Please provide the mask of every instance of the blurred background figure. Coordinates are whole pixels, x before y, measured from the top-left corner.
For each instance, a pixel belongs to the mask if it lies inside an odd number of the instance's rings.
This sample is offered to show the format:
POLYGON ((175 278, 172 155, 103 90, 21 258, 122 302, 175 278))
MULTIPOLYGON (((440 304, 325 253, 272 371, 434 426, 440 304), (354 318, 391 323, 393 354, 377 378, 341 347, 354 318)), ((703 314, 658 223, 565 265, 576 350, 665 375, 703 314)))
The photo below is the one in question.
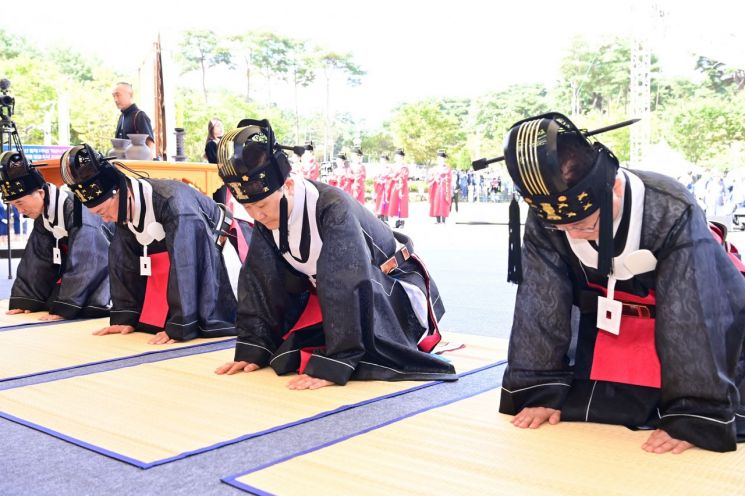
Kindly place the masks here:
POLYGON ((389 200, 389 215, 397 217, 395 225, 396 228, 404 227, 405 220, 408 216, 409 190, 408 185, 409 167, 405 162, 405 153, 402 148, 398 148, 395 153, 395 163, 392 174, 392 183, 389 200))
POLYGON ((365 205, 365 192, 366 170, 363 160, 364 155, 360 147, 355 147, 352 153, 350 171, 352 184, 351 185, 352 195, 360 204, 365 205))
POLYGON ((217 155, 217 146, 224 133, 223 123, 217 118, 212 118, 208 124, 208 133, 205 146, 205 157, 209 163, 218 164, 217 155))
POLYGON ((452 173, 451 168, 446 164, 447 155, 444 150, 437 151, 437 165, 433 167, 428 181, 429 189, 430 217, 436 218, 436 224, 445 223, 445 220, 449 215, 452 197, 452 173))

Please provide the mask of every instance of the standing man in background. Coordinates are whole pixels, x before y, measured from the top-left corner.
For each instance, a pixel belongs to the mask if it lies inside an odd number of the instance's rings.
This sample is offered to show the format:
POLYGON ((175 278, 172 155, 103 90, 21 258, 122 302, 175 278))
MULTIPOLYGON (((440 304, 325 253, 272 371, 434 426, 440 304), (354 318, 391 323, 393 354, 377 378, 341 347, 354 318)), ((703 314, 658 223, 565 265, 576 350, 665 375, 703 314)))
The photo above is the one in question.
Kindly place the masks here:
POLYGON ((145 113, 137 107, 133 100, 133 90, 132 85, 126 82, 118 82, 114 88, 112 94, 115 103, 117 107, 121 112, 116 129, 115 138, 125 139, 129 139, 128 134, 148 134, 146 142, 152 153, 155 157, 155 148, 154 135, 150 119, 145 113))

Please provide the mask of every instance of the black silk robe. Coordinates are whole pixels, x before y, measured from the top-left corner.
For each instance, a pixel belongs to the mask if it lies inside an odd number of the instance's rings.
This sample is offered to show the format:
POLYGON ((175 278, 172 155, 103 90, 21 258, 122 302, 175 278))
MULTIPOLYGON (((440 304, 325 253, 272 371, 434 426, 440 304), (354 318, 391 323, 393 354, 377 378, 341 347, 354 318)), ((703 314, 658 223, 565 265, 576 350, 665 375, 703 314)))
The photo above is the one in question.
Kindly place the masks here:
MULTIPOLYGON (((312 352, 304 371, 308 375, 344 385, 349 379, 370 380, 456 380, 453 366, 439 357, 419 350, 416 344, 426 330, 417 318, 406 293, 399 281, 406 281, 425 291, 424 272, 411 258, 386 275, 379 266, 397 251, 393 232, 373 214, 340 189, 312 181, 319 193, 315 219, 323 243, 317 263, 316 288, 312 287, 307 276, 295 270, 280 254, 271 232, 258 222, 255 226, 247 260, 240 275, 237 326, 239 336, 234 360, 270 366, 280 375, 298 370, 301 348, 323 347, 312 352), (283 338, 298 320, 312 292, 317 293, 324 321, 283 338)), ((437 320, 445 313, 434 281, 429 279, 430 296, 437 320)))
POLYGON ((53 264, 53 250, 56 245, 56 240, 50 231, 46 229, 41 216, 36 219, 22 258, 18 266, 16 278, 11 291, 9 309, 21 309, 33 311, 45 310, 68 319, 105 317, 109 315, 110 297, 108 272, 109 226, 103 224, 101 218, 83 210, 82 226, 73 226, 73 195, 69 195, 64 204, 64 213, 68 236, 60 239, 59 246, 62 259, 61 265, 53 264))
POLYGON ((588 293, 588 282, 605 286, 607 282, 594 269, 580 265, 564 234, 543 229, 532 212, 526 224, 523 249, 524 278, 518 290, 500 408, 501 412, 514 415, 526 407, 548 407, 561 410, 562 420, 586 421, 661 428, 673 437, 709 450, 727 451, 736 449, 736 442, 745 439, 744 377, 743 339, 745 332, 745 280, 712 236, 703 213, 683 186, 673 179, 653 173, 633 171, 645 185, 640 248, 651 250, 657 259, 656 270, 617 283, 616 290, 644 297, 653 289, 656 294, 654 340, 660 365, 661 387, 657 388, 590 379, 590 369, 597 356, 592 356, 599 331, 595 328, 596 310, 586 304, 596 301, 597 293, 588 293), (570 357, 572 334, 570 313, 574 304, 581 311, 576 354, 570 357))
POLYGON ((219 227, 220 211, 216 203, 198 191, 179 181, 146 179, 153 187, 152 197, 155 220, 163 225, 166 237, 161 241, 154 241, 148 247, 148 256, 167 252, 170 262, 167 284, 168 314, 163 328, 140 322, 149 277, 140 275, 140 259, 144 250, 127 225, 117 224, 110 252, 110 272, 113 307, 111 313, 111 325, 130 325, 141 331, 152 332, 164 330, 170 338, 183 341, 199 337, 212 337, 235 335, 235 317, 236 303, 220 248, 215 241, 215 229, 219 227))

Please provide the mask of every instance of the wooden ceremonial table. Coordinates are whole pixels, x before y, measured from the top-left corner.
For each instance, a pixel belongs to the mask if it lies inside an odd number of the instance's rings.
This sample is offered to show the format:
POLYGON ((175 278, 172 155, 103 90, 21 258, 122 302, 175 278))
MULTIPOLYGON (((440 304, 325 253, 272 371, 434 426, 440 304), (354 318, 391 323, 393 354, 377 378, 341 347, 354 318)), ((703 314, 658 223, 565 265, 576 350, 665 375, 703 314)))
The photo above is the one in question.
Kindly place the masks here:
MULTIPOLYGON (((218 174, 216 164, 206 163, 183 162, 150 161, 120 160, 112 163, 120 162, 134 171, 141 172, 146 177, 157 179, 171 179, 178 180, 193 186, 206 195, 211 197, 212 193, 224 184, 218 174)), ((36 168, 41 173, 45 180, 58 186, 63 184, 58 159, 35 162, 36 168)), ((130 171, 124 168, 119 168, 124 174, 131 175, 130 171)))

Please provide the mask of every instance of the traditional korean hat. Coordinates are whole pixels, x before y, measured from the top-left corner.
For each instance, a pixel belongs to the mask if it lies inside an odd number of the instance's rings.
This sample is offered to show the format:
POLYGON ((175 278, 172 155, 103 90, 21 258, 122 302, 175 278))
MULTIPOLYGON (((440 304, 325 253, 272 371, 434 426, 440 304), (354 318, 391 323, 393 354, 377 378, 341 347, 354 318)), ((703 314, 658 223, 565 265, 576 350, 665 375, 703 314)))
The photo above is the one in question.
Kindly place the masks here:
MULTIPOLYGON (((285 146, 277 143, 271 126, 267 119, 259 120, 245 119, 240 121, 237 128, 226 133, 220 142, 218 148, 218 170, 219 174, 236 199, 242 203, 253 203, 261 200, 282 188, 291 170, 291 166, 284 150, 305 151, 305 146, 285 146)), ((280 202, 280 250, 283 254, 289 250, 288 237, 288 204, 284 193, 280 202)))
MULTIPOLYGON (((598 269, 602 275, 610 274, 613 249, 612 228, 612 191, 619 164, 614 154, 599 142, 591 143, 584 134, 564 115, 557 113, 548 113, 520 121, 514 124, 506 135, 504 155, 508 171, 524 200, 543 222, 556 225, 568 224, 581 221, 600 209, 600 225, 598 269), (562 145, 572 141, 580 148, 585 148, 587 157, 593 157, 590 169, 577 183, 570 187, 562 175, 559 157, 562 145)), ((510 258, 507 281, 520 283, 521 279, 519 209, 513 199, 514 205, 510 206, 510 258)))
POLYGON ((439 157, 447 158, 447 154, 445 150, 444 149, 440 149, 439 151, 438 149, 436 156, 439 157))
POLYGON ((32 193, 37 190, 43 188, 45 181, 41 174, 30 164, 21 150, 11 150, 2 153, 0 156, 0 190, 5 201, 10 201, 15 200, 32 193))
MULTIPOLYGON (((86 143, 74 147, 62 154, 60 161, 60 168, 62 179, 70 188, 75 195, 75 222, 77 226, 82 219, 81 203, 88 208, 96 207, 113 196, 119 191, 127 191, 126 177, 117 167, 86 143)), ((122 222, 126 219, 127 211, 127 195, 123 194, 119 196, 118 215, 118 222, 122 222)))
POLYGON ((345 153, 341 152, 339 153, 338 153, 336 158, 339 159, 346 161, 347 159, 347 157, 345 153))
POLYGON ((304 149, 307 151, 312 151, 314 150, 314 146, 312 141, 309 141, 305 143, 304 149))
POLYGON ((354 147, 352 153, 359 156, 363 156, 364 155, 362 150, 361 147, 357 146, 358 147, 354 147))
POLYGON ((405 152, 404 152, 403 148, 397 148, 394 154, 394 155, 399 156, 405 156, 405 152))

